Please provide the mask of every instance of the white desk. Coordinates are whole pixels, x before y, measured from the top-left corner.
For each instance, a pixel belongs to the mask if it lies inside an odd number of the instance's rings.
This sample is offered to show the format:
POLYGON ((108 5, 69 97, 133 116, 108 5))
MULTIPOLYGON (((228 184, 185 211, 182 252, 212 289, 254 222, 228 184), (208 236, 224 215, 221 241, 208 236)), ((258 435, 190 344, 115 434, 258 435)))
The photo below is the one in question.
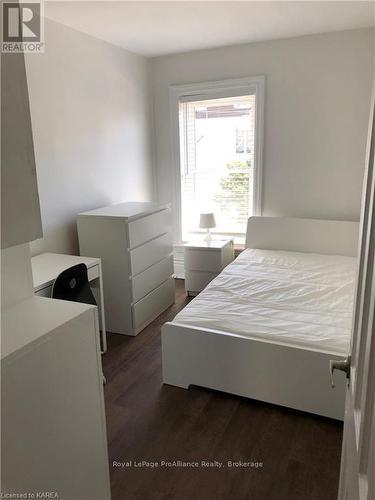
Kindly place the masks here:
POLYGON ((101 332, 102 346, 103 352, 107 352, 103 291, 103 286, 101 262, 101 258, 96 258, 61 254, 49 253, 45 253, 31 258, 34 288, 34 293, 39 296, 51 297, 52 286, 57 276, 62 272, 68 268, 78 264, 83 263, 87 266, 88 272, 88 279, 92 288, 99 307, 99 311, 101 332))

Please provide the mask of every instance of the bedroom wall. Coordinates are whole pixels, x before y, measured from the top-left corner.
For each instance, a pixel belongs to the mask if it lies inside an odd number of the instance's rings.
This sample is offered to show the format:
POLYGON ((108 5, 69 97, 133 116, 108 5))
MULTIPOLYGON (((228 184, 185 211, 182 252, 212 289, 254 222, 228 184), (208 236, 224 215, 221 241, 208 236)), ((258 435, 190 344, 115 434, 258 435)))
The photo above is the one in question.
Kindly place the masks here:
POLYGON ((50 20, 46 20, 45 31, 46 44, 44 54, 33 54, 27 56, 27 69, 39 191, 44 237, 31 244, 33 254, 49 251, 64 253, 77 253, 78 249, 75 220, 78 212, 126 200, 145 201, 153 198, 153 181, 150 140, 152 107, 150 101, 148 60, 50 20))
POLYGON ((235 78, 256 75, 266 75, 264 149, 263 215, 277 215, 357 220, 359 216, 370 98, 374 63, 374 30, 362 29, 220 48, 154 58, 152 62, 155 118, 155 135, 158 197, 162 201, 171 201, 173 192, 169 118, 169 85, 235 78))

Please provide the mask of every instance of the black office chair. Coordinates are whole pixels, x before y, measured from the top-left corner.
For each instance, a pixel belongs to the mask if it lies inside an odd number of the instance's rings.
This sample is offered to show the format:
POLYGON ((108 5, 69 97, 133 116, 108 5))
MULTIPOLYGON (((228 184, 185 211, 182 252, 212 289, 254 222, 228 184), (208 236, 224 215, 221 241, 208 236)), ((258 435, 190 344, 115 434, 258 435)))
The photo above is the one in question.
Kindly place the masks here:
MULTIPOLYGON (((97 304, 89 284, 88 277, 87 268, 85 264, 81 263, 71 267, 65 270, 58 275, 53 285, 51 294, 52 298, 95 305, 97 304)), ((107 383, 103 373, 103 383, 107 383)))
POLYGON ((97 305, 96 301, 89 284, 88 277, 87 268, 85 264, 81 263, 67 269, 60 273, 53 284, 52 293, 52 298, 76 302, 80 302, 93 305, 97 305))

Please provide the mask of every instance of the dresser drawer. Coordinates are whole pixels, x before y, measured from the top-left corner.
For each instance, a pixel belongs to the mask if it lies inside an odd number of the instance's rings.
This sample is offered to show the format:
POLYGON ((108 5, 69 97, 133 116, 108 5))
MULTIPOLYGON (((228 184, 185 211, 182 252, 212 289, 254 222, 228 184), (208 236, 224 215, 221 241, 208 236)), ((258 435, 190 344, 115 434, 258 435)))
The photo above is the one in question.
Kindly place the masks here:
POLYGON ((88 273, 88 280, 89 282, 99 277, 99 265, 95 265, 91 267, 90 267, 87 269, 88 273))
POLYGON ((137 329, 149 323, 174 302, 174 278, 171 277, 154 290, 140 300, 132 306, 133 328, 137 329))
POLYGON ((153 265, 141 273, 137 275, 132 279, 133 297, 133 301, 136 302, 156 288, 173 274, 173 256, 169 255, 167 258, 153 265))
POLYGON ((167 233, 130 251, 131 275, 133 276, 143 271, 157 262, 165 258, 172 253, 172 237, 171 233, 167 233))
POLYGON ((171 230, 171 209, 166 209, 147 216, 146 216, 128 224, 129 240, 129 248, 134 248, 171 230))
POLYGON ((223 264, 222 255, 221 251, 215 251, 203 249, 195 249, 185 248, 184 262, 185 270, 192 270, 214 272, 219 273, 224 268, 223 264))

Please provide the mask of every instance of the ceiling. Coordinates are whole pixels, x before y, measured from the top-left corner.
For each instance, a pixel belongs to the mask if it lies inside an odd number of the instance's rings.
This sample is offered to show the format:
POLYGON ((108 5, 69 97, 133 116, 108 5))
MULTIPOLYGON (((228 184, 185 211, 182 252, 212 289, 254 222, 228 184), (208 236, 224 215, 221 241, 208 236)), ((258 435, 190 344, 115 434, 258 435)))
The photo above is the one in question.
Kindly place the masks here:
POLYGON ((79 1, 75 2, 59 1, 45 3, 45 13, 46 17, 136 53, 151 57, 155 56, 257 41, 291 37, 309 34, 366 27, 375 25, 375 1, 295 1, 239 1, 235 2, 199 1, 138 2, 116 1, 79 1))

